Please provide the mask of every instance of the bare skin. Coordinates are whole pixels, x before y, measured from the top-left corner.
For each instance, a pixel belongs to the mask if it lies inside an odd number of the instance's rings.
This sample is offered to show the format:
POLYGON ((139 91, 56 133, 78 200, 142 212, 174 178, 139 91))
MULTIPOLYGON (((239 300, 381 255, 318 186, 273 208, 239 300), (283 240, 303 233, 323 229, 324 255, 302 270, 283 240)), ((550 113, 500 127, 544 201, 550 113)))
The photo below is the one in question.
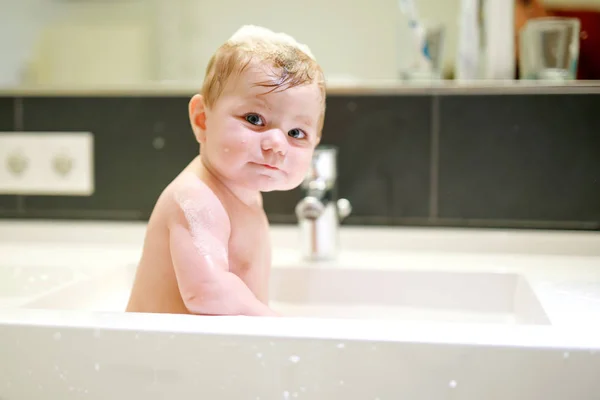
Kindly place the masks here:
POLYGON ((225 188, 203 167, 199 156, 167 187, 159 199, 149 222, 143 253, 137 273, 127 311, 138 312, 190 313, 212 315, 276 315, 268 306, 268 284, 270 260, 269 227, 264 211, 258 206, 253 207, 243 204, 225 188), (196 214, 193 222, 201 227, 197 231, 208 250, 204 252, 198 250, 192 230, 185 211, 196 214), (185 210, 177 199, 185 195, 189 210, 185 210), (247 234, 262 240, 248 240, 247 234))
POLYGON ((128 312, 181 313, 187 314, 273 316, 279 315, 268 306, 269 279, 271 262, 268 220, 262 207, 262 191, 291 189, 299 185, 309 166, 314 149, 318 142, 317 121, 321 111, 320 93, 315 83, 266 94, 269 90, 253 84, 269 79, 268 69, 255 64, 226 86, 219 100, 210 108, 198 94, 191 99, 189 110, 191 125, 203 151, 173 181, 162 193, 149 220, 143 251, 127 308, 128 312))

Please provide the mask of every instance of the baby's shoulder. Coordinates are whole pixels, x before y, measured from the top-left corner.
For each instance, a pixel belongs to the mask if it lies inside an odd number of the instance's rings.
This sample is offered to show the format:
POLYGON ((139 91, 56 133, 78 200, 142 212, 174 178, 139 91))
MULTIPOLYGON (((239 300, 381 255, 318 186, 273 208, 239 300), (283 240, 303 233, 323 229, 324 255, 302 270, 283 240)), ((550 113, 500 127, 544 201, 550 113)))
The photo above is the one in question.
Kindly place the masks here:
POLYGON ((189 223, 200 224, 207 227, 219 226, 229 231, 229 216, 219 197, 215 193, 208 185, 196 176, 192 174, 183 174, 173 181, 166 194, 172 211, 172 220, 176 221, 184 219, 189 223))

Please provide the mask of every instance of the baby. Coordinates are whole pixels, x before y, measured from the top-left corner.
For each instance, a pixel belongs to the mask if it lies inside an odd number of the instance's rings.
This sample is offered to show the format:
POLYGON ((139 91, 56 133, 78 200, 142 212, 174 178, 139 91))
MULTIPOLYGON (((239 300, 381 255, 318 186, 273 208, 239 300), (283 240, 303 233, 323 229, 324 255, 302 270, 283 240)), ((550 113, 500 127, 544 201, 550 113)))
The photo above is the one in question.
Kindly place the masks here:
POLYGON ((287 35, 254 26, 244 26, 216 51, 209 62, 201 93, 193 96, 189 103, 189 117, 192 129, 200 148, 199 154, 162 192, 149 220, 142 254, 127 307, 128 312, 185 313, 209 315, 277 316, 268 304, 271 251, 269 239, 269 224, 262 206, 261 192, 292 189, 300 185, 310 165, 314 149, 320 140, 325 111, 325 86, 323 72, 308 48, 287 35))

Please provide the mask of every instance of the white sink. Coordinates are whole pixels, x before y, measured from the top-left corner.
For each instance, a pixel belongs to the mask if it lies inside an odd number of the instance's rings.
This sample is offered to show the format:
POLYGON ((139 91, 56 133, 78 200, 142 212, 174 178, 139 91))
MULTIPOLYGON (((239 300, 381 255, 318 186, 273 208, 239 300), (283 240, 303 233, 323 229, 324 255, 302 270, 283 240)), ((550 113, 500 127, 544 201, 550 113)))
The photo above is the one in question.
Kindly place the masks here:
MULTIPOLYGON (((371 270, 338 267, 328 268, 294 266, 282 268, 273 268, 271 278, 271 306, 285 316, 296 317, 417 320, 511 324, 549 324, 549 320, 526 280, 517 274, 507 273, 492 273, 398 270, 371 270)), ((99 276, 78 282, 27 304, 27 308, 72 309, 121 312, 125 309, 135 272, 135 265, 109 271, 99 276)))
POLYGON ((274 269, 272 277, 272 295, 273 307, 288 315, 309 317, 393 319, 516 324, 549 324, 549 320, 526 280, 516 274, 486 273, 465 273, 436 271, 347 269, 343 268, 320 269, 314 268, 274 269))
POLYGON ((41 296, 84 277, 85 275, 75 269, 66 267, 44 266, 10 266, 2 265, 0 268, 0 307, 13 306, 21 304, 36 297, 41 296))

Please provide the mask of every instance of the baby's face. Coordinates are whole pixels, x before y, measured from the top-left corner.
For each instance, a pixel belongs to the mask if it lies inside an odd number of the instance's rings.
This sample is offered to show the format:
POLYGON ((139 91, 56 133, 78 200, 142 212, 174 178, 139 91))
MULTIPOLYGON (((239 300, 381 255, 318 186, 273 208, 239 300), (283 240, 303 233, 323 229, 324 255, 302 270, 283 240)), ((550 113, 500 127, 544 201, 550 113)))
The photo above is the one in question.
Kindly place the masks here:
POLYGON ((250 64, 237 79, 232 79, 212 108, 206 110, 206 138, 201 149, 202 155, 222 178, 234 184, 262 192, 293 189, 301 183, 310 165, 314 149, 319 141, 317 129, 319 117, 322 111, 322 103, 321 94, 316 83, 270 92, 271 88, 255 85, 259 82, 267 82, 273 80, 268 68, 250 64))

